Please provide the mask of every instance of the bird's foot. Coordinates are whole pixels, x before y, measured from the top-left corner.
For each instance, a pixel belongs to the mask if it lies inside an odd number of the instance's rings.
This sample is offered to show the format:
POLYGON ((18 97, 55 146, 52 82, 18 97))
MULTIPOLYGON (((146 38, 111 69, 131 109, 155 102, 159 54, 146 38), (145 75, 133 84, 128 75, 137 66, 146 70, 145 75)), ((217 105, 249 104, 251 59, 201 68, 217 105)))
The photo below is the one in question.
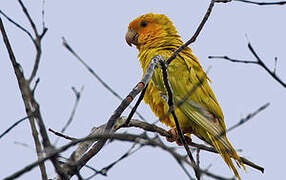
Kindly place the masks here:
MULTIPOLYGON (((172 142, 176 141, 177 145, 181 146, 184 144, 181 141, 176 128, 172 128, 167 132, 169 132, 171 136, 170 137, 166 137, 166 139, 168 142, 172 142)), ((191 145, 192 143, 192 139, 189 137, 185 135, 184 136, 186 143, 186 144, 191 145)), ((184 135, 184 131, 182 131, 183 133, 184 135)))

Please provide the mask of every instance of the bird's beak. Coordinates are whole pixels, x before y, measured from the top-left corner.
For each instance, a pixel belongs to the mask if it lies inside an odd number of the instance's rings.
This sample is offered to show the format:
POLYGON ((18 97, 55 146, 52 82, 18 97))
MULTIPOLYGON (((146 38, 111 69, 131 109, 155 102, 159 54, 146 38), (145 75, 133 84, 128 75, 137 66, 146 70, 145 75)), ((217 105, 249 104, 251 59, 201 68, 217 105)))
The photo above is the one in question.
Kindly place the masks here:
POLYGON ((126 34, 125 38, 128 45, 131 46, 133 45, 131 44, 138 45, 138 33, 132 28, 130 28, 126 34))

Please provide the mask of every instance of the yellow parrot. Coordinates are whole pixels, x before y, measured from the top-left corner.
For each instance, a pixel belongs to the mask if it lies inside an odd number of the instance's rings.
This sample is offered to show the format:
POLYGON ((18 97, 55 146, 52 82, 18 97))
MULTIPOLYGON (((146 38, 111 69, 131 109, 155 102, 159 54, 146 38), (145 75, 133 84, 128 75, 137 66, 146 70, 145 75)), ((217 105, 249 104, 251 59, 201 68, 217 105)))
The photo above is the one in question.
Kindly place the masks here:
MULTIPOLYGON (((174 96, 174 104, 178 103, 195 85, 202 81, 200 86, 188 98, 182 105, 174 110, 177 116, 182 130, 185 135, 193 134, 214 147, 220 154, 226 163, 233 171, 236 177, 241 179, 231 159, 232 157, 240 168, 241 165, 245 170, 244 165, 234 149, 228 140, 225 133, 226 128, 222 111, 213 92, 210 87, 204 71, 190 48, 186 47, 168 66, 168 77, 174 96)), ((137 18, 130 22, 125 38, 128 45, 132 46, 132 44, 136 46, 139 52, 138 56, 140 64, 143 70, 143 76, 152 57, 156 55, 161 55, 166 61, 177 48, 183 44, 173 24, 166 15, 160 14, 148 13, 137 18)), ((157 117, 163 117, 168 111, 168 105, 165 100, 166 92, 162 78, 161 68, 156 68, 145 94, 144 98, 144 102, 148 104, 157 117)), ((174 137, 166 139, 169 141, 175 141, 179 144, 175 123, 171 115, 160 121, 171 128, 170 132, 174 137)))

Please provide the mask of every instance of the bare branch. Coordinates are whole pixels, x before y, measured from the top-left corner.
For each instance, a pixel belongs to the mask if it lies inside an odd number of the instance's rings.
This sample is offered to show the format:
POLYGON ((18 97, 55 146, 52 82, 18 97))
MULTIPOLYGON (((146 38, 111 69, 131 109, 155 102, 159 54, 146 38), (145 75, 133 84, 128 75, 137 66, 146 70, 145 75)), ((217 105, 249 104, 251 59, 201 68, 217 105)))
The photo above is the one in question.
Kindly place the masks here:
POLYGON ((33 42, 34 42, 34 39, 30 32, 25 28, 18 23, 16 22, 2 11, 0 9, 0 14, 1 14, 9 21, 17 27, 24 32, 30 37, 33 42))
MULTIPOLYGON (((186 141, 183 133, 181 128, 177 117, 174 110, 170 112, 171 113, 173 117, 176 127, 180 140, 183 144, 186 151, 190 159, 191 163, 192 166, 195 172, 197 179, 200 180, 200 174, 199 169, 196 164, 193 157, 191 152, 186 141)), ((164 84, 167 94, 168 99, 167 104, 168 102, 169 109, 174 109, 173 94, 172 90, 169 83, 167 69, 167 62, 165 63, 164 59, 160 59, 159 62, 161 67, 163 80, 164 84)))
POLYGON ((244 0, 232 0, 234 1, 246 3, 257 5, 262 5, 260 6, 267 5, 285 5, 286 3, 286 1, 282 1, 272 2, 259 2, 244 0))
POLYGON ((248 121, 256 115, 267 108, 270 104, 271 103, 267 103, 265 104, 257 109, 257 110, 253 112, 248 114, 245 118, 243 118, 236 124, 227 129, 226 132, 228 132, 247 122, 248 121))
MULTIPOLYGON (((35 141, 38 158, 42 158, 43 154, 42 148, 38 138, 38 133, 34 122, 34 118, 37 120, 42 138, 43 138, 43 145, 46 151, 53 148, 52 147, 48 137, 46 131, 44 123, 42 119, 38 104, 34 98, 33 95, 33 90, 30 89, 29 85, 29 81, 26 80, 23 74, 20 64, 17 62, 13 52, 9 41, 1 18, 0 19, 0 27, 2 34, 4 43, 5 43, 12 64, 18 81, 19 88, 21 92, 25 107, 27 115, 30 117, 29 120, 31 127, 34 140, 35 141)), ((57 158, 52 158, 51 160, 57 172, 61 177, 65 177, 65 175, 62 171, 56 159, 57 158)), ((41 164, 40 169, 41 169, 42 177, 43 179, 47 179, 46 171, 45 168, 44 164, 41 164)))
POLYGON ((211 2, 206 13, 203 18, 203 19, 197 29, 194 34, 191 38, 190 40, 189 40, 181 46, 175 51, 174 52, 166 61, 166 64, 169 65, 176 57, 179 53, 181 51, 186 47, 190 45, 191 43, 195 42, 196 39, 204 26, 208 19, 211 13, 214 6, 216 0, 211 0, 211 2))
POLYGON ((80 91, 77 91, 73 86, 72 89, 75 95, 75 102, 70 116, 67 122, 63 128, 62 127, 61 133, 64 133, 65 131, 71 123, 72 121, 78 106, 81 96, 82 93, 84 88, 82 87, 80 91))
MULTIPOLYGON (((16 60, 15 56, 12 49, 8 38, 1 18, 0 19, 0 27, 4 43, 5 43, 8 53, 15 72, 19 87, 21 91, 22 96, 26 108, 26 112, 29 118, 29 120, 36 149, 38 158, 39 159, 43 158, 43 152, 42 147, 40 141, 38 137, 38 132, 35 125, 33 111, 32 111, 30 106, 30 102, 28 101, 29 97, 25 92, 29 92, 25 90, 27 89, 27 83, 24 77, 21 66, 20 65, 16 60)), ((41 163, 40 166, 41 173, 42 175, 42 179, 46 180, 47 178, 46 169, 44 163, 41 163)))
POLYGON ((273 73, 276 74, 277 63, 278 59, 276 56, 274 59, 275 63, 274 66, 273 73))
POLYGON ((19 3, 22 8, 22 9, 28 20, 34 32, 34 34, 37 38, 38 35, 38 32, 36 26, 29 13, 28 12, 27 8, 25 6, 22 1, 23 0, 18 0, 19 3))
MULTIPOLYGON (((73 54, 80 63, 83 64, 83 65, 97 80, 109 91, 117 98, 121 101, 123 101, 123 98, 114 90, 95 72, 79 55, 75 52, 67 42, 63 36, 63 45, 69 52, 73 54)), ((138 112, 135 113, 139 116, 140 120, 141 119, 145 121, 147 120, 138 112)), ((133 108, 130 104, 129 107, 130 109, 134 109, 133 108)))
MULTIPOLYGON (((142 129, 145 131, 149 132, 153 132, 157 133, 162 136, 166 137, 170 137, 171 135, 168 131, 153 124, 149 124, 149 123, 134 119, 132 119, 128 125, 128 127, 134 127, 142 129)), ((195 148, 206 151, 214 153, 218 153, 213 147, 207 146, 205 145, 192 142, 190 145, 195 148)), ((242 159, 243 163, 249 165, 249 166, 259 170, 262 172, 264 171, 264 168, 260 166, 259 166, 252 162, 242 157, 239 157, 242 159)), ((115 131, 116 130, 120 128, 126 128, 125 126, 121 126, 126 123, 124 122, 128 119, 125 117, 120 117, 117 121, 117 123, 115 127, 115 131)), ((99 126, 101 127, 95 128, 89 136, 95 136, 93 135, 103 134, 106 124, 104 125, 99 126)), ((85 144, 84 144, 81 146, 87 149, 83 150, 81 150, 85 152, 89 147, 89 145, 85 144)), ((88 141, 88 143, 91 143, 95 141, 93 141, 88 141)), ((248 118, 252 118, 255 116, 251 116, 248 118)), ((66 135, 62 135, 63 137, 68 136, 66 135)), ((256 111, 258 113, 262 111, 256 111)), ((252 113, 250 114, 255 114, 253 113, 252 113)))
MULTIPOLYGON (((45 25, 45 0, 42 0, 42 12, 41 10, 42 18, 42 27, 44 33, 45 28, 46 29, 47 29, 45 25)), ((43 36, 43 34, 42 32, 41 36, 43 36)))
POLYGON ((117 164, 124 159, 128 157, 137 151, 142 147, 144 146, 142 145, 141 145, 135 149, 135 148, 137 144, 138 143, 133 143, 131 147, 128 149, 126 153, 125 153, 116 160, 103 168, 100 170, 99 171, 94 169, 95 168, 91 169, 94 171, 94 174, 87 178, 85 179, 87 180, 91 179, 97 175, 100 174, 104 176, 107 176, 108 171, 117 164))
MULTIPOLYGON (((105 127, 104 133, 110 133, 115 132, 113 128, 116 123, 117 120, 125 109, 126 109, 133 100, 137 94, 139 94, 144 88, 151 78, 153 74, 154 69, 157 63, 162 57, 160 56, 155 56, 151 60, 144 76, 142 79, 129 94, 121 103, 110 118, 109 119, 105 127)), ((70 160, 67 164, 68 168, 73 170, 69 172, 70 176, 74 175, 78 169, 82 168, 89 160, 99 152, 106 142, 107 140, 108 139, 104 138, 102 139, 101 139, 96 143, 82 156, 76 156, 77 157, 76 159, 73 153, 71 157, 70 156, 70 160), (81 159, 77 159, 79 157, 81 159), (74 165, 69 165, 72 164, 74 165)))
POLYGON ((245 0, 216 0, 217 3, 227 3, 235 1, 240 2, 251 4, 263 6, 263 5, 267 6, 268 5, 282 5, 286 4, 286 1, 269 2, 260 2, 245 0))
POLYGON ((255 57, 259 65, 265 69, 271 76, 285 88, 286 88, 286 83, 281 80, 277 75, 268 68, 257 54, 254 50, 250 42, 248 43, 248 47, 252 53, 255 57))
POLYGON ((13 125, 6 130, 0 135, 0 139, 15 127, 19 124, 25 120, 29 118, 29 116, 27 116, 23 118, 14 123, 13 125))
POLYGON ((200 165, 200 161, 199 157, 200 149, 198 148, 196 148, 196 159, 197 163, 196 163, 199 169, 200 165))
MULTIPOLYGON (((169 137, 171 136, 168 131, 164 130, 164 129, 157 126, 153 124, 151 124, 137 120, 132 119, 129 124, 129 127, 135 127, 140 128, 146 131, 153 132, 155 132, 161 135, 162 136, 169 137)), ((191 145, 191 146, 199 149, 202 150, 215 153, 219 153, 212 147, 192 142, 191 145)), ((242 157, 240 157, 243 163, 248 165, 263 172, 264 172, 264 168, 253 163, 242 157)), ((266 108, 265 105, 264 105, 254 112, 247 116, 248 118, 248 120, 254 117, 256 114, 261 112, 264 106, 264 108, 266 108)), ((121 117, 121 120, 117 123, 122 124, 125 122, 119 122, 121 121, 125 121, 123 120, 127 118, 121 117)), ((233 127, 232 129, 234 129, 233 127)))
POLYGON ((130 134, 97 134, 99 135, 94 135, 72 141, 69 143, 55 150, 50 151, 45 157, 26 166, 22 169, 9 176, 3 179, 7 180, 11 180, 16 178, 31 170, 35 167, 41 163, 45 162, 47 160, 57 156, 60 153, 77 144, 81 142, 85 142, 86 141, 103 139, 110 138, 122 141, 133 142, 137 142, 135 143, 153 146, 158 146, 168 151, 169 149, 153 140, 148 138, 149 137, 144 137, 136 135, 130 134))
MULTIPOLYGON (((41 45, 41 40, 46 33, 48 29, 47 28, 43 26, 43 32, 40 34, 39 34, 36 26, 29 13, 27 9, 22 1, 23 0, 18 0, 19 3, 32 28, 35 36, 35 38, 33 38, 33 42, 35 46, 36 50, 36 55, 33 69, 30 77, 28 81, 29 85, 34 78, 35 77, 38 70, 39 65, 42 52, 41 45)), ((43 13, 44 11, 42 9, 42 16, 43 18, 43 13)))
MULTIPOLYGON (((28 82, 30 83, 34 78, 37 72, 40 60, 41 54, 41 40, 44 36, 46 33, 48 29, 45 27, 44 26, 44 20, 43 23, 43 32, 40 34, 39 35, 36 26, 31 17, 27 9, 21 0, 18 0, 18 1, 32 28, 34 32, 35 36, 35 39, 28 30, 19 24, 8 16, 2 11, 0 9, 0 14, 1 14, 9 21, 17 27, 28 35, 31 39, 36 49, 36 54, 34 66, 30 77, 28 82)), ((43 17, 44 10, 42 10, 42 15, 43 17)))
POLYGON ((227 56, 210 56, 207 58, 212 59, 222 59, 227 60, 231 62, 240 63, 255 64, 262 67, 269 75, 285 88, 286 88, 286 82, 283 82, 276 74, 276 68, 272 71, 268 68, 257 54, 253 48, 250 42, 248 43, 248 47, 250 51, 254 56, 256 59, 256 61, 242 60, 231 58, 230 58, 227 56))
POLYGON ((257 61, 253 61, 238 59, 234 59, 227 56, 208 56, 209 59, 223 59, 227 60, 231 62, 239 63, 252 64, 258 64, 257 61))
MULTIPOLYGON (((52 158, 58 156, 58 154, 79 143, 82 142, 94 140, 98 140, 108 138, 129 142, 134 142, 141 145, 146 145, 155 147, 159 147, 164 150, 170 153, 173 157, 179 161, 180 161, 185 158, 175 152, 174 149, 168 147, 156 139, 149 138, 146 134, 142 136, 142 135, 127 134, 125 133, 123 134, 99 134, 79 139, 77 139, 63 146, 58 149, 52 151, 45 157, 28 165, 22 169, 7 177, 3 179, 6 180, 11 180, 16 178, 20 176, 29 171, 41 163, 42 163, 47 160, 52 158)), ((207 175, 211 177, 220 177, 209 172, 203 171, 205 170, 200 170, 201 172, 202 173, 207 175)), ((220 179, 227 179, 225 178, 217 178, 220 179)), ((186 161, 189 165, 188 161, 186 161)))
POLYGON ((124 123, 127 123, 122 126, 128 126, 129 123, 137 109, 139 105, 143 99, 149 83, 148 83, 143 90, 140 95, 135 105, 132 109, 127 118, 126 122, 124 123))
POLYGON ((77 139, 72 137, 62 134, 64 133, 57 132, 50 128, 48 130, 53 133, 57 136, 67 139, 72 141, 75 140, 77 139))

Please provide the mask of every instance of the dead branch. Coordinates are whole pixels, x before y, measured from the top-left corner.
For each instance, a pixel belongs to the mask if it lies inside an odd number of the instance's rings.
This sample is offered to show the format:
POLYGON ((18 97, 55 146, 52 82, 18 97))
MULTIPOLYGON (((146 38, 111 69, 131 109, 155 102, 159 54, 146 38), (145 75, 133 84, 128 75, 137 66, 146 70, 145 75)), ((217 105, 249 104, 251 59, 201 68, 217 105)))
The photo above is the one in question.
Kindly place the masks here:
POLYGON ((0 139, 9 132, 15 127, 19 124, 25 120, 29 118, 29 116, 27 116, 23 118, 14 123, 13 125, 6 130, 0 135, 0 139))
MULTIPOLYGON (((145 134, 138 135, 123 133, 125 134, 107 134, 103 133, 105 134, 100 134, 84 137, 86 138, 77 139, 59 148, 49 152, 46 157, 43 158, 28 165, 22 169, 7 177, 3 179, 6 180, 11 180, 16 178, 31 170, 35 167, 41 163, 45 162, 45 161, 53 158, 54 157, 58 156, 58 154, 65 151, 69 148, 81 142, 98 140, 103 139, 109 139, 109 138, 121 141, 132 142, 136 142, 137 144, 151 146, 155 147, 159 147, 164 150, 170 153, 176 160, 181 161, 185 158, 184 157, 175 152, 174 148, 170 148, 162 143, 161 141, 158 141, 158 138, 151 138, 149 137, 145 134)), ((212 174, 212 173, 204 171, 205 170, 200 170, 200 172, 207 175, 211 177, 220 177, 220 176, 212 174)), ((227 178, 216 178, 219 179, 229 179, 227 178)))
MULTIPOLYGON (((170 112, 171 113, 173 117, 176 127, 180 140, 183 144, 186 151, 189 157, 191 162, 191 166, 192 166, 195 172, 197 179, 200 180, 200 174, 201 174, 197 165, 196 164, 191 152, 186 141, 183 133, 181 128, 177 117, 174 110, 170 112)), ((169 107, 169 109, 174 109, 173 94, 172 90, 169 83, 167 69, 167 62, 166 64, 164 60, 165 59, 159 61, 159 63, 161 68, 164 85, 167 93, 167 98, 168 98, 167 102, 169 107)))
POLYGON ((46 33, 48 29, 45 27, 44 26, 41 34, 39 34, 36 26, 29 13, 27 9, 22 1, 23 0, 18 0, 19 3, 22 8, 22 9, 30 24, 33 30, 35 38, 32 38, 32 40, 36 49, 36 54, 34 66, 32 72, 28 81, 29 85, 34 78, 35 77, 38 70, 39 65, 42 52, 41 44, 41 40, 44 36, 46 33))
MULTIPOLYGON (((21 90, 22 96, 23 99, 26 107, 26 112, 29 118, 29 120, 36 149, 38 158, 39 159, 43 158, 43 150, 38 136, 38 132, 35 125, 34 119, 33 112, 30 106, 28 99, 29 96, 25 93, 23 92, 29 92, 24 90, 28 89, 27 88, 26 81, 24 77, 23 72, 20 70, 22 69, 20 65, 16 60, 16 59, 13 52, 3 25, 2 19, 0 17, 0 26, 3 39, 4 42, 8 51, 10 59, 12 63, 18 82, 18 84, 21 90)), ((41 171, 42 179, 46 180, 47 178, 46 169, 44 164, 42 162, 39 166, 41 171)))
POLYGON ((123 134, 100 134, 84 137, 86 138, 77 139, 55 150, 55 149, 51 151, 44 157, 28 165, 22 169, 9 176, 3 179, 7 180, 11 180, 16 178, 29 171, 41 163, 45 162, 45 161, 57 156, 60 153, 77 144, 82 142, 95 140, 106 139, 110 138, 122 141, 133 142, 137 142, 135 143, 153 146, 158 146, 164 149, 168 150, 169 149, 164 146, 163 146, 155 141, 156 140, 148 139, 147 135, 146 137, 130 134, 125 134, 127 133, 123 134))
MULTIPOLYGON (((122 113, 129 105, 132 102, 136 95, 142 91, 151 78, 153 74, 154 69, 160 58, 163 58, 160 56, 157 56, 153 57, 149 65, 143 78, 142 79, 129 94, 121 103, 110 118, 109 119, 105 127, 104 133, 110 133, 115 132, 113 128, 116 123, 116 121, 120 116, 122 113)), ((106 142, 108 140, 105 138, 98 140, 85 154, 81 155, 77 153, 75 156, 74 152, 69 159, 69 162, 67 162, 66 166, 63 167, 68 170, 68 175, 71 176, 73 175, 80 169, 93 157, 99 152, 106 142)))
MULTIPOLYGON (((7 50, 17 78, 19 88, 21 92, 25 107, 27 115, 30 117, 29 120, 31 127, 34 140, 38 156, 39 159, 43 157, 43 152, 41 144, 38 138, 38 133, 34 121, 37 120, 39 128, 43 141, 43 146, 46 152, 53 148, 50 143, 40 111, 39 105, 34 97, 34 92, 29 86, 31 81, 34 77, 37 71, 38 67, 37 67, 40 60, 41 54, 41 50, 40 46, 42 37, 43 37, 47 30, 46 28, 43 32, 36 40, 38 41, 32 41, 35 43, 36 42, 37 46, 36 47, 37 53, 35 61, 35 65, 33 69, 34 75, 29 78, 29 80, 25 79, 21 66, 17 61, 15 57, 12 49, 1 18, 0 19, 0 27, 3 39, 7 50)), ((18 0, 22 8, 24 13, 29 20, 31 25, 37 35, 36 28, 27 10, 21 0, 18 0)), ((65 175, 61 169, 57 161, 56 157, 51 159, 52 162, 58 174, 65 179, 65 175)), ((47 176, 44 164, 40 164, 40 168, 43 179, 47 179, 47 176)))
POLYGON ((128 126, 129 123, 137 109, 143 99, 149 83, 147 83, 145 87, 140 94, 140 95, 135 105, 132 109, 128 116, 126 121, 124 125, 122 126, 128 126))
POLYGON ((65 139, 73 141, 77 139, 78 138, 75 138, 65 135, 61 132, 57 132, 50 128, 48 130, 53 133, 57 136, 61 137, 65 139))
MULTIPOLYGON (((170 137, 171 135, 168 131, 153 124, 149 124, 149 123, 134 119, 131 119, 128 125, 128 127, 134 127, 142 129, 147 132, 154 132, 162 136, 166 137, 170 137)), ((212 147, 204 145, 193 142, 192 142, 190 146, 200 150, 201 150, 214 153, 219 153, 212 147)), ((252 162, 242 157, 239 157, 242 159, 243 163, 263 172, 264 172, 264 168, 260 166, 259 166, 252 162)), ((126 123, 127 118, 125 117, 120 117, 117 121, 115 127, 114 126, 115 131, 121 128, 128 128, 125 126, 121 126, 126 123)), ((90 134, 89 136, 95 136, 93 135, 103 134, 106 124, 105 124, 95 128, 93 128, 93 130, 90 134)), ((77 147, 82 150, 81 154, 83 154, 89 147, 94 141, 86 141, 82 144, 77 147)), ((254 117, 254 114, 260 113, 262 110, 261 106, 259 109, 247 115, 248 119, 248 120, 254 117)), ((76 140, 76 138, 70 137, 69 136, 62 134, 58 133, 55 135, 58 135, 65 138, 65 137, 69 137, 70 138, 66 138, 72 140, 70 139, 76 140)), ((242 124, 238 124, 240 125, 236 126, 229 130, 230 131, 236 128, 242 124)), ((186 158, 183 160, 189 164, 189 160, 188 162, 186 158)))
POLYGON ((276 73, 276 65, 273 71, 269 69, 270 68, 266 66, 262 60, 257 54, 253 48, 250 42, 248 44, 248 47, 251 53, 253 54, 256 59, 256 61, 242 60, 238 59, 230 58, 227 56, 210 56, 207 58, 212 59, 217 59, 226 60, 231 62, 240 63, 251 64, 255 64, 261 67, 275 80, 285 88, 286 88, 286 82, 285 82, 278 77, 276 73))
POLYGON ((195 42, 196 38, 197 38, 201 31, 208 19, 211 13, 214 6, 216 0, 211 0, 211 2, 208 8, 206 13, 203 18, 203 19, 196 30, 194 34, 191 38, 190 40, 189 40, 181 46, 175 51, 174 52, 166 61, 166 64, 169 65, 176 57, 179 53, 181 51, 186 47, 190 45, 191 43, 195 42))
POLYGON ((255 111, 253 113, 249 113, 245 118, 243 118, 236 124, 227 129, 226 132, 228 132, 240 126, 248 121, 260 112, 266 109, 270 104, 271 103, 267 103, 265 104, 260 107, 255 111))
MULTIPOLYGON (((162 136, 168 137, 171 136, 168 131, 164 130, 164 129, 157 126, 153 124, 151 124, 137 120, 131 120, 129 124, 129 127, 135 127, 140 128, 146 131, 151 132, 155 132, 161 135, 162 136)), ((219 153, 212 147, 192 142, 191 145, 191 146, 199 149, 202 150, 214 153, 219 153)), ((264 172, 264 168, 253 163, 242 157, 240 157, 244 164, 249 165, 249 166, 261 171, 262 173, 264 172)), ((256 112, 262 112, 260 111, 255 111, 254 113, 250 113, 250 114, 254 114, 256 112)), ((121 121, 124 121, 124 119, 122 116, 121 121)), ((250 116, 248 117, 252 118, 255 116, 250 116)), ((119 121, 118 124, 123 123, 119 121)), ((235 129, 236 128, 232 128, 231 130, 235 129)), ((237 125, 236 127, 238 127, 237 125)))
MULTIPOLYGON (((73 54, 80 63, 92 74, 92 76, 96 78, 103 86, 104 87, 109 91, 118 99, 121 101, 123 101, 123 98, 114 90, 94 71, 81 57, 77 54, 67 42, 63 36, 63 45, 69 52, 73 54)), ((140 120, 141 119, 145 121, 147 120, 138 112, 135 113, 139 116, 140 120)), ((130 104, 129 107, 130 109, 134 109, 133 108, 130 104)))
MULTIPOLYGON (((80 91, 77 91, 75 87, 72 87, 72 91, 74 92, 75 97, 75 101, 73 106, 72 111, 68 120, 64 126, 61 130, 60 132, 62 133, 66 132, 65 131, 71 123, 72 122, 76 111, 81 97, 81 95, 83 91, 84 87, 82 87, 80 91)), ((59 138, 57 138, 55 142, 55 144, 58 142, 59 138)))
POLYGON ((246 0, 232 0, 234 1, 246 3, 257 5, 263 6, 272 5, 285 5, 286 3, 286 1, 282 1, 272 2, 258 2, 246 0))

